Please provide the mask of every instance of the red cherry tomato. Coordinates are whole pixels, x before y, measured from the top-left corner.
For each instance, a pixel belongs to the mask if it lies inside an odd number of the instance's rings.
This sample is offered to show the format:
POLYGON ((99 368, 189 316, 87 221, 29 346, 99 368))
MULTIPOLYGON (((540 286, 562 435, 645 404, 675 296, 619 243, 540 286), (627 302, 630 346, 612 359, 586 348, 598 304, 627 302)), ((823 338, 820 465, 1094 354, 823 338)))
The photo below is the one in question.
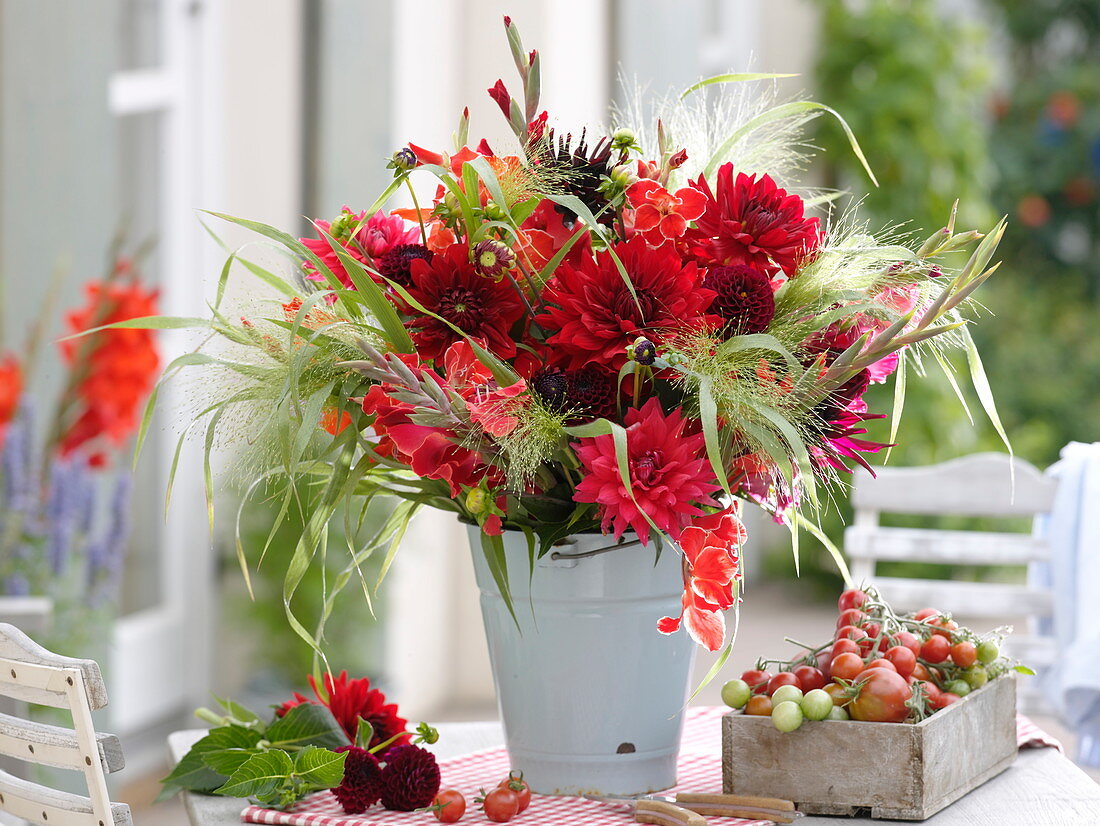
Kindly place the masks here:
POLYGON ((900 675, 907 678, 912 675, 917 664, 916 656, 910 648, 903 646, 896 646, 887 650, 884 655, 885 660, 891 662, 900 675))
POLYGON ((882 658, 873 660, 866 666, 865 671, 873 669, 884 669, 898 673, 892 661, 882 658))
POLYGON ((833 679, 854 680, 864 669, 864 664, 861 658, 857 654, 851 653, 842 653, 835 658, 831 664, 831 672, 833 679))
POLYGON ((455 789, 441 791, 434 799, 432 806, 436 819, 444 823, 454 823, 460 821, 466 810, 466 801, 463 795, 455 789))
POLYGON ((845 687, 835 682, 831 682, 825 686, 823 690, 831 696, 835 706, 842 706, 846 704, 850 696, 849 690, 845 687))
POLYGON ((773 705, 770 697, 763 694, 758 694, 751 697, 745 707, 744 714, 754 716, 768 716, 771 714, 773 705))
POLYGON ((903 646, 911 650, 914 655, 918 655, 919 653, 921 642, 915 635, 908 631, 901 631, 894 635, 892 641, 894 646, 903 646))
POLYGON ((975 645, 967 640, 953 645, 950 650, 950 657, 955 664, 962 668, 968 668, 974 665, 977 660, 977 649, 975 645))
POLYGON ((835 636, 835 640, 847 639, 852 640, 857 642, 861 640, 866 636, 864 631, 855 626, 847 625, 838 629, 835 636))
POLYGON ((858 626, 866 619, 867 615, 862 611, 855 608, 845 610, 840 613, 836 623, 836 628, 838 629, 848 625, 858 626))
POLYGON ((830 667, 833 656, 830 650, 826 649, 817 653, 816 657, 817 667, 822 674, 827 683, 831 678, 830 667))
POLYGON ((519 797, 517 793, 508 788, 502 788, 498 787, 488 792, 485 796, 482 805, 487 819, 493 822, 508 822, 519 812, 519 797))
POLYGON ((851 589, 843 592, 838 600, 838 610, 842 611, 854 608, 860 608, 869 601, 868 595, 861 590, 855 589, 851 589))
POLYGON ((792 685, 796 687, 800 687, 798 679, 794 673, 788 671, 784 671, 777 674, 770 679, 767 686, 766 692, 769 696, 773 695, 778 688, 783 685, 792 685))
POLYGON ((933 633, 942 636, 950 641, 953 632, 957 630, 959 626, 956 622, 942 617, 930 620, 929 624, 935 626, 933 633))
POLYGON ((902 722, 908 717, 910 710, 906 704, 913 694, 906 680, 893 671, 886 668, 872 668, 861 674, 858 684, 859 692, 847 706, 852 719, 861 721, 880 722, 902 722))
POLYGON ((934 664, 942 662, 946 659, 950 651, 951 644, 945 636, 933 635, 921 645, 921 658, 926 661, 934 664))
POLYGON ((804 693, 808 692, 812 690, 822 688, 827 682, 825 675, 819 668, 807 665, 803 665, 796 668, 793 672, 798 681, 799 686, 804 693))
POLYGON ((961 698, 956 694, 949 692, 941 692, 930 699, 930 703, 934 709, 938 710, 944 708, 949 705, 959 701, 961 698))
POLYGON ((766 670, 756 669, 751 669, 744 672, 740 678, 748 684, 752 689, 754 693, 762 693, 766 691, 767 685, 771 676, 766 670))
POLYGON ((940 612, 936 609, 932 608, 925 608, 918 611, 914 614, 914 619, 922 622, 930 618, 939 616, 940 612))
POLYGON ((918 662, 914 668, 912 676, 919 680, 930 681, 932 678, 931 674, 924 664, 918 662))
POLYGON ((524 780, 522 772, 510 772, 508 778, 502 780, 498 787, 503 788, 508 788, 515 792, 519 799, 519 808, 517 814, 521 813, 529 807, 531 800, 531 792, 529 784, 524 780))
POLYGON ((854 641, 848 638, 837 639, 832 648, 830 656, 830 662, 842 653, 849 653, 858 654, 860 650, 859 645, 854 641))

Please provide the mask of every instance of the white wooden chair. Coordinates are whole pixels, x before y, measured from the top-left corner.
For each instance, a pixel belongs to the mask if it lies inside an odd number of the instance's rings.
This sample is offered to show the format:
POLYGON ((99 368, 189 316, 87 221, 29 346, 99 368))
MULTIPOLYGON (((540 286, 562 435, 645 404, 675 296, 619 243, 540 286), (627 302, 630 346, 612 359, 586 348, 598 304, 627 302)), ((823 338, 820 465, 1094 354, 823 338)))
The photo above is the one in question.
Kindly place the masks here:
MULTIPOLYGON (((861 472, 855 477, 851 500, 855 511, 854 524, 845 531, 844 543, 855 583, 871 582, 896 609, 909 611, 929 606, 970 618, 1028 617, 1027 633, 1014 633, 1005 645, 1010 654, 1034 669, 1051 664, 1058 653, 1053 637, 1039 635, 1038 620, 1052 615, 1053 593, 1022 584, 877 577, 877 562, 895 561, 985 566, 1024 566, 1050 557, 1048 543, 1027 533, 971 531, 883 527, 878 522, 881 513, 1028 519, 1051 511, 1057 483, 1023 460, 996 453, 970 455, 935 466, 877 469, 877 478, 861 472)), ((1045 707, 1034 679, 1020 682, 1021 707, 1034 711, 1045 707)))
POLYGON ((87 784, 88 796, 55 790, 0 771, 0 810, 40 826, 131 826, 130 807, 110 801, 104 774, 120 770, 124 764, 120 743, 115 736, 95 733, 91 712, 107 705, 107 694, 98 666, 94 661, 62 657, 44 649, 11 624, 0 624, 0 694, 24 702, 71 711, 74 729, 44 725, 0 713, 0 753, 31 763, 83 772, 87 784))

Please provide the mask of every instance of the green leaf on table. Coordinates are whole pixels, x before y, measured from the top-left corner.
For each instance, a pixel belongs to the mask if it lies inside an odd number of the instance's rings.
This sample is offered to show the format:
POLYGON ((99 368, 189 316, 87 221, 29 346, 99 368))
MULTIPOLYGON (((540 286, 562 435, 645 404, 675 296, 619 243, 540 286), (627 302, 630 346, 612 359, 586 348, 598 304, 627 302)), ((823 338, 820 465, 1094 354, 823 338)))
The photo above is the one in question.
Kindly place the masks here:
POLYGON ((207 764, 207 757, 216 752, 232 749, 250 749, 255 747, 261 738, 260 733, 253 729, 237 726, 225 726, 214 729, 194 744, 169 775, 161 781, 164 786, 162 797, 169 797, 177 791, 184 790, 211 793, 225 782, 228 772, 221 772, 207 764))
POLYGON ((340 784, 344 775, 344 766, 348 752, 338 753, 325 749, 310 746, 297 753, 294 763, 294 769, 295 773, 301 781, 315 787, 324 788, 331 788, 340 784))
POLYGON ((252 748, 227 748, 206 752, 203 756, 203 762, 211 769, 223 776, 223 782, 232 775, 246 762, 260 752, 253 746, 252 748))
POLYGON ((327 707, 310 703, 304 703, 289 710, 285 716, 271 725, 266 734, 266 739, 276 748, 310 745, 326 748, 335 748, 349 745, 349 739, 341 726, 327 707))
POLYGON ((238 768, 224 785, 215 790, 215 794, 233 797, 267 796, 281 788, 286 780, 294 771, 294 763, 286 752, 276 749, 255 754, 238 768))

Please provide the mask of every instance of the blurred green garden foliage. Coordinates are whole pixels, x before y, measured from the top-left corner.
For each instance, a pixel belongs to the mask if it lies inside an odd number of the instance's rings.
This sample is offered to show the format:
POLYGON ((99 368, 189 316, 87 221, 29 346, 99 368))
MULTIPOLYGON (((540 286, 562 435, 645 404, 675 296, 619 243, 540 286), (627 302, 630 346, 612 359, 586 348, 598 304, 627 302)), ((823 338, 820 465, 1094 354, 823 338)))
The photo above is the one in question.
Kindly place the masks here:
MULTIPOLYGON (((824 121, 817 135, 825 182, 860 197, 873 229, 912 220, 901 229, 930 232, 942 224, 953 200, 959 197, 961 225, 986 225, 994 215, 1007 214, 1011 223, 997 255, 1005 264, 980 292, 974 333, 1007 431, 1018 454, 1041 467, 1051 464, 1067 442, 1100 440, 1100 94, 1100 0, 984 0, 968 7, 965 17, 955 6, 923 0, 818 0, 822 20, 817 73, 818 95, 848 119, 882 185, 871 190, 840 131, 824 121)), ((975 403, 972 426, 937 365, 931 365, 927 381, 910 381, 898 441, 888 460, 897 466, 926 464, 981 450, 1003 450, 1003 445, 975 403)), ((836 572, 824 552, 803 558, 803 568, 835 588, 836 572)), ((828 533, 838 542, 851 511, 844 501, 825 520, 828 533)), ((867 398, 872 411, 890 410, 892 387, 874 388, 867 398)), ((793 569, 789 554, 772 556, 771 568, 793 569)), ((871 437, 886 441, 889 427, 882 421, 871 429, 871 437)))

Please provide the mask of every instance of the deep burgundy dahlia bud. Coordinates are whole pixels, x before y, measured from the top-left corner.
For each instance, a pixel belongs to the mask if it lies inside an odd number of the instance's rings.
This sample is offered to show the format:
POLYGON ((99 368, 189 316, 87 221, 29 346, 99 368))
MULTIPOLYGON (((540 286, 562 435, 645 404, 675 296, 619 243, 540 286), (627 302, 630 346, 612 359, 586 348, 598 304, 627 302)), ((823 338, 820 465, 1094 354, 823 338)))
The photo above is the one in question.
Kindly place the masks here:
POLYGON ((385 756, 385 764, 382 770, 382 781, 381 800, 384 807, 394 811, 410 811, 430 805, 439 791, 440 783, 440 773, 434 754, 418 746, 406 745, 390 749, 385 756))
POLYGON ((410 147, 403 147, 392 155, 391 160, 389 165, 396 170, 409 171, 417 166, 417 159, 416 155, 410 147))
POLYGON ((703 287, 717 294, 709 309, 711 313, 716 314, 727 321, 725 331, 730 335, 743 335, 765 332, 775 315, 775 300, 769 276, 752 266, 738 264, 729 266, 720 266, 711 268, 703 282, 703 287))
POLYGON ((380 274, 386 278, 405 287, 410 286, 412 282, 411 273, 411 268, 414 261, 422 260, 430 263, 434 255, 428 248, 418 244, 399 244, 387 251, 376 260, 376 265, 380 274))
POLYGON ((632 352, 633 360, 642 365, 647 366, 652 365, 656 359, 656 347, 654 343, 643 337, 639 337, 633 344, 632 352))
POLYGON ((503 273, 514 266, 516 258, 515 253, 506 245, 498 241, 487 239, 476 244, 473 253, 473 259, 474 268, 479 274, 499 280, 503 273))
POLYGON ((531 389, 536 398, 548 409, 554 411, 560 411, 564 406, 567 400, 568 388, 568 377, 566 372, 560 368, 546 367, 533 375, 530 384, 531 389))
POLYGON ((354 746, 346 746, 334 750, 339 753, 347 752, 343 779, 340 785, 331 790, 347 814, 356 814, 363 813, 380 799, 382 792, 382 769, 376 757, 367 750, 354 746))

